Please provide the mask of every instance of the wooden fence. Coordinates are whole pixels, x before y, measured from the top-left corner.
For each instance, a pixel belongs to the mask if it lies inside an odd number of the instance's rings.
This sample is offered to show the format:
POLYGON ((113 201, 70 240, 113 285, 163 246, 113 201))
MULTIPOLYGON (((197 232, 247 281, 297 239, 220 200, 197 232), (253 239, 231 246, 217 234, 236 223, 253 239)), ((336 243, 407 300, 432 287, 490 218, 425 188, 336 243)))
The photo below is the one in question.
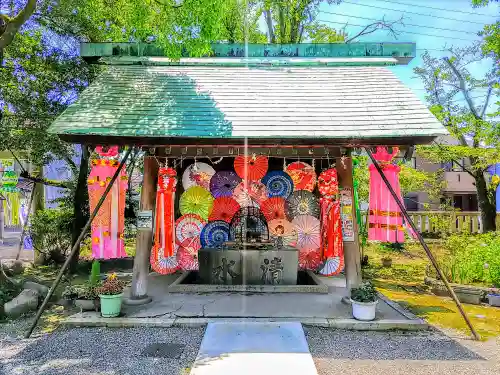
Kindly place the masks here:
MULTIPOLYGON (((439 211, 408 211, 409 215, 421 233, 439 234, 444 232, 449 233, 482 233, 482 228, 481 217, 480 212, 461 212, 439 211)), ((366 222, 366 212, 362 212, 363 222, 366 222)))

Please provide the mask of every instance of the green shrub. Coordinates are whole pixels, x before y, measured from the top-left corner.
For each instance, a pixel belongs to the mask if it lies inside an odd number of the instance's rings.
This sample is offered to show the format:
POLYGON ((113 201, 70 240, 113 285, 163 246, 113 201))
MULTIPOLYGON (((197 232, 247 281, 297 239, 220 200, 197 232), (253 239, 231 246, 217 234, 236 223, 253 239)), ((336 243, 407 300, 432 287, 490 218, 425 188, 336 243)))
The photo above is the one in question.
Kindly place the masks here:
POLYGON ((33 240, 33 244, 36 252, 43 254, 45 264, 55 263, 60 264, 65 261, 66 256, 70 249, 71 245, 72 225, 74 218, 73 212, 69 209, 46 209, 35 212, 30 228, 30 234, 33 240))
POLYGON ((354 301, 366 303, 369 302, 375 302, 377 299, 377 292, 374 286, 369 280, 363 283, 357 288, 351 288, 351 299, 354 301))
POLYGON ((439 261, 446 275, 452 282, 464 284, 470 284, 479 283, 491 286, 500 287, 500 233, 491 232, 490 233, 475 235, 453 235, 448 238, 445 244, 451 255, 439 261))

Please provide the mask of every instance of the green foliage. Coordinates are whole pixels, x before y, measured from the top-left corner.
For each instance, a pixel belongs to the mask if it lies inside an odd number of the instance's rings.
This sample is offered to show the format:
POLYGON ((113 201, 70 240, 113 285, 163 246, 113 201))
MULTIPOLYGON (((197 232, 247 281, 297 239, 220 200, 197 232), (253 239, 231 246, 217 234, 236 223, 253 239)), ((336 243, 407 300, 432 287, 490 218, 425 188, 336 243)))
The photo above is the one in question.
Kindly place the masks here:
POLYGON ((47 209, 37 211, 33 217, 29 231, 32 238, 35 250, 43 255, 46 263, 51 263, 60 264, 64 261, 71 246, 71 233, 74 216, 72 211, 68 209, 47 209))
POLYGON ((465 234, 450 236, 444 245, 452 255, 440 260, 441 266, 446 275, 452 282, 464 284, 472 284, 479 283, 497 287, 500 287, 500 233, 491 232, 472 236, 465 234))
POLYGON ((258 3, 248 3, 246 7, 240 0, 227 0, 226 11, 221 20, 222 24, 221 34, 217 40, 224 40, 230 43, 242 43, 246 41, 250 43, 267 43, 267 36, 259 30, 259 20, 262 14, 262 9, 258 3))
POLYGON ((124 282, 118 279, 118 277, 114 274, 112 274, 108 276, 108 277, 102 284, 101 286, 96 288, 96 293, 99 295, 116 295, 122 293, 125 286, 124 282))
MULTIPOLYGON (((497 62, 500 58, 500 23, 498 20, 496 23, 485 25, 480 35, 483 36, 482 51, 485 56, 493 55, 497 62)), ((472 0, 472 5, 475 7, 482 7, 486 6, 491 3, 495 2, 499 2, 499 0, 472 0)), ((496 73, 500 76, 500 71, 496 73)))
POLYGON ((97 286, 89 283, 86 283, 86 284, 75 286, 76 294, 76 299, 90 300, 94 300, 98 298, 97 290, 97 286))
POLYGON ((314 22, 304 26, 305 41, 312 43, 341 43, 345 42, 347 35, 344 31, 338 31, 333 28, 318 22, 314 22))
POLYGON ((366 303, 367 302, 375 302, 377 299, 377 292, 374 286, 371 281, 367 281, 362 283, 360 287, 351 289, 351 298, 353 301, 366 303))
POLYGON ((96 286, 100 281, 100 264, 99 260, 95 260, 92 262, 91 275, 90 273, 89 283, 94 286, 96 286))

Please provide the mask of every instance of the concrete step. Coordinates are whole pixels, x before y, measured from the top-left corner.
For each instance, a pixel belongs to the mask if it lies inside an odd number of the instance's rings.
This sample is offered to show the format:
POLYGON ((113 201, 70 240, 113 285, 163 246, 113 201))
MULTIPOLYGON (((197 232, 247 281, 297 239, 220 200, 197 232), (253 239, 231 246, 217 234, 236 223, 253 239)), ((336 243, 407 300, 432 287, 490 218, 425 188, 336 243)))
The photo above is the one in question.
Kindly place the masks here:
POLYGON ((248 375, 252 374, 267 375, 285 374, 290 375, 317 375, 317 373, 302 326, 299 322, 250 322, 246 323, 236 322, 232 323, 226 322, 208 324, 198 355, 191 371, 191 375, 248 375))

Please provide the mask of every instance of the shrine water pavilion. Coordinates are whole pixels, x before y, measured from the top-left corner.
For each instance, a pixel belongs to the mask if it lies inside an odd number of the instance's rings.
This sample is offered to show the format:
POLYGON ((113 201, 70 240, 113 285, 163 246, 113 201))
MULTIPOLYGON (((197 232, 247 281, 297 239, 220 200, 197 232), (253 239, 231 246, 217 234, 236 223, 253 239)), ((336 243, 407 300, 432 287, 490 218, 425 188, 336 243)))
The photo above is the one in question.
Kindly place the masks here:
MULTIPOLYGON (((251 45, 214 44, 208 57, 174 60, 162 56, 162 50, 151 44, 119 43, 90 43, 81 45, 81 54, 86 60, 103 66, 103 72, 53 124, 49 130, 69 142, 99 146, 141 149, 145 152, 132 286, 126 303, 133 305, 155 302, 168 292, 173 300, 175 292, 248 292, 277 294, 334 291, 341 297, 361 282, 361 272, 352 153, 357 148, 376 148, 390 156, 416 144, 428 143, 447 132, 421 101, 386 67, 408 64, 415 55, 415 43, 387 43, 251 45)), ((116 249, 122 239, 123 214, 111 215, 111 229, 101 229, 102 220, 91 227, 94 258, 112 258, 124 255, 116 249), (115 235, 111 255, 106 255, 107 237, 115 235)), ((404 235, 400 214, 386 214, 392 221, 379 227, 404 235)), ((91 174, 88 184, 107 184, 101 179, 91 174)), ((109 161, 110 153, 100 152, 101 160, 109 161)))

